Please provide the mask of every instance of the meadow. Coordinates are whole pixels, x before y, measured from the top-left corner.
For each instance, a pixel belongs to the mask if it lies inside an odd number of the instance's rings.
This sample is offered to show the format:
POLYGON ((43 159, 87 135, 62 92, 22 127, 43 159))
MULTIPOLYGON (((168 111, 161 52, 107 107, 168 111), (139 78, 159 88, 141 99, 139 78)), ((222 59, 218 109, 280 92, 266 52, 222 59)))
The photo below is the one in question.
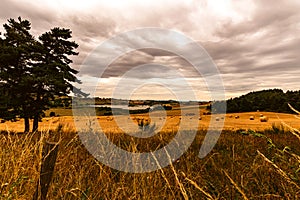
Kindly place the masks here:
MULTIPOLYGON (((18 134, 17 125, 12 126, 7 122, 0 126, 3 131, 0 135, 0 199, 32 199, 38 180, 42 154, 42 145, 44 141, 54 141, 60 146, 52 180, 48 193, 48 199, 300 199, 300 140, 299 131, 288 126, 297 126, 297 119, 293 115, 272 113, 262 113, 269 116, 269 122, 260 122, 257 117, 260 113, 254 113, 226 114, 224 129, 214 149, 203 160, 198 157, 199 150, 206 133, 207 124, 211 116, 204 114, 199 122, 200 126, 195 139, 184 155, 170 165, 157 171, 146 173, 128 173, 115 170, 96 160, 83 146, 72 123, 72 116, 65 116, 43 119, 40 132, 28 134, 18 134), (249 120, 249 116, 255 116, 255 120, 249 120), (239 115, 239 119, 235 119, 234 115, 239 115), (8 127, 9 133, 2 126, 8 127), (282 125, 281 120, 287 123, 282 125)), ((159 133, 150 138, 146 139, 129 136, 113 127, 114 121, 104 117, 96 118, 102 127, 107 127, 105 134, 113 143, 128 151, 135 152, 146 152, 161 148, 174 138, 176 131, 170 131, 170 127, 175 126, 180 117, 173 113, 167 117, 166 124, 159 133)), ((133 117, 147 117, 142 115, 133 117)))
MULTIPOLYGON (((272 129, 275 126, 281 126, 282 122, 294 128, 300 129, 300 125, 299 120, 292 114, 269 112, 244 112, 242 113, 229 113, 225 115, 223 129, 227 131, 235 131, 241 129, 247 130, 250 129, 256 131, 263 131, 272 129), (269 120, 266 122, 260 122, 260 115, 267 116, 269 120), (249 120, 252 115, 255 120, 249 120), (234 118, 238 115, 238 119, 234 118)), ((54 108, 46 111, 46 116, 39 124, 39 130, 42 131, 54 130, 60 123, 72 130, 76 128, 74 123, 74 119, 72 109, 54 108), (58 117, 49 117, 50 112, 55 112, 58 117)), ((153 122, 163 123, 161 131, 170 132, 177 130, 181 120, 181 109, 174 109, 166 112, 166 116, 153 116, 157 118, 151 121, 153 122)), ((115 118, 112 116, 95 116, 94 118, 100 125, 104 132, 117 132, 115 133, 124 132, 120 128, 121 124, 116 124, 115 118)), ((15 132, 22 132, 24 129, 24 122, 22 118, 16 122, 7 121, 4 123, 0 123, 0 130, 5 130, 15 132)), ((204 107, 200 108, 199 116, 202 118, 198 120, 198 125, 200 130, 204 129, 208 129, 212 115, 207 115, 207 111, 204 107)), ((131 114, 130 117, 133 122, 138 118, 143 119, 149 119, 149 114, 131 114)), ((116 116, 122 121, 127 121, 129 117, 127 115, 116 116)), ((187 107, 183 109, 187 110, 186 113, 194 112, 194 108, 187 107)), ((213 120, 214 122, 219 115, 214 115, 213 120)), ((196 119, 195 115, 190 118, 196 119)))

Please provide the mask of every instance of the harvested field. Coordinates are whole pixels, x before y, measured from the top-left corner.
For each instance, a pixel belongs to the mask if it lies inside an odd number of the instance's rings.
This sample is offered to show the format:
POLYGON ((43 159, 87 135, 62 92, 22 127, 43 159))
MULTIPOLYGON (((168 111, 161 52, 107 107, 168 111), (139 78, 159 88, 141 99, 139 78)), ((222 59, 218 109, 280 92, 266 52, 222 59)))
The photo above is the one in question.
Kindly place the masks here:
MULTIPOLYGON (((266 112, 250 112, 246 113, 234 113, 226 114, 223 130, 236 130, 243 129, 247 130, 250 129, 258 131, 262 131, 266 129, 271 129, 273 125, 280 125, 282 121, 291 126, 296 128, 300 128, 300 125, 297 118, 293 115, 289 114, 266 112), (261 115, 269 117, 267 122, 261 122, 260 117, 261 115), (254 120, 250 120, 250 116, 254 116, 254 120), (237 119, 233 116, 240 116, 237 119)), ((167 116, 161 117, 156 117, 150 121, 153 123, 159 124, 163 123, 164 125, 161 127, 160 131, 176 131, 180 124, 181 117, 180 110, 173 110, 167 112, 167 116)), ((113 116, 109 117, 109 121, 107 116, 97 116, 91 119, 97 120, 99 124, 104 132, 119 132, 123 131, 119 128, 126 127, 128 120, 128 116, 116 116, 120 123, 117 125, 113 116)), ((63 124, 69 128, 74 129, 74 120, 72 116, 62 116, 58 117, 49 117, 43 118, 43 120, 40 124, 40 130, 48 130, 55 129, 59 123, 63 124)), ((24 121, 22 120, 15 122, 6 122, 0 124, 0 130, 7 130, 21 132, 24 128, 24 121)), ((207 129, 209 125, 212 115, 204 115, 202 110, 200 113, 201 117, 201 120, 195 116, 190 116, 189 118, 195 121, 197 118, 199 125, 199 129, 207 129)), ((136 119, 149 119, 149 115, 143 114, 136 115, 131 115, 131 124, 135 123, 136 119)), ((213 122, 217 118, 221 119, 221 116, 216 115, 213 119, 213 122)), ((189 130, 188 124, 182 128, 189 130)), ((136 122, 136 128, 138 127, 136 122)), ((64 113, 65 111, 61 112, 64 113)))

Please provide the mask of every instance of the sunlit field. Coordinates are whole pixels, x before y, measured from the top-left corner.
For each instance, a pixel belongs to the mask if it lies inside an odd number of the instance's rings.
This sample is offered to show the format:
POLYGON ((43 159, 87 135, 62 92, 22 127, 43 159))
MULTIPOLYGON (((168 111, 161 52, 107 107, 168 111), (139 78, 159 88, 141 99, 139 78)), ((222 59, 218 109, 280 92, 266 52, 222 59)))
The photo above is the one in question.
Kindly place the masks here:
MULTIPOLYGON (((65 130, 61 131, 37 133, 24 135, 20 134, 1 134, 1 145, 0 166, 2 172, 1 181, 1 199, 30 199, 33 195, 38 179, 41 156, 41 145, 44 137, 55 134, 59 136, 59 151, 54 173, 48 194, 48 199, 188 199, 299 199, 299 156, 300 152, 299 139, 289 132, 279 133, 262 133, 264 137, 255 132, 224 131, 212 152, 202 160, 198 156, 199 149, 205 135, 205 131, 199 131, 193 143, 186 153, 171 165, 155 172, 136 174, 121 172, 108 167, 99 162, 84 148, 75 132, 65 130), (41 133, 43 137, 37 137, 41 133)), ((164 133, 146 142, 139 140, 133 140, 122 134, 111 133, 107 136, 116 144, 129 151, 137 152, 159 148, 168 142, 172 137, 172 133, 164 133)))
POLYGON ((300 40, 300 0, 277 1, 273 3, 269 1, 200 0, 194 1, 113 1, 45 0, 41 2, 25 0, 3 0, 0 9, 0 200, 203 200, 283 200, 300 200, 300 90, 299 86, 300 40))
MULTIPOLYGON (((16 133, 23 130, 23 121, 2 123, 1 128, 3 132, 0 136, 0 169, 3 173, 0 177, 2 199, 31 199, 37 187, 42 155, 41 150, 42 145, 45 140, 55 140, 59 146, 59 150, 54 172, 48 193, 48 199, 296 199, 300 198, 300 179, 299 174, 300 156, 300 148, 299 131, 290 129, 299 127, 299 120, 293 115, 262 112, 231 114, 226 114, 224 129, 214 149, 203 160, 198 157, 199 150, 206 133, 211 115, 205 115, 201 110, 201 119, 199 119, 199 128, 195 140, 184 155, 167 167, 148 173, 128 173, 115 170, 96 160, 83 146, 76 132, 72 116, 62 116, 65 110, 55 110, 61 117, 43 118, 40 127, 40 132, 26 134, 16 133), (258 120, 261 115, 268 116, 269 120, 265 123, 258 120), (251 115, 254 119, 250 120, 251 115)), ((130 152, 146 152, 161 148, 167 144, 174 136, 179 125, 180 115, 177 111, 170 111, 165 118, 166 122, 160 132, 148 139, 135 138, 127 135, 119 129, 111 116, 100 116, 96 117, 105 134, 113 143, 130 152)), ((147 118, 147 115, 131 115, 130 119, 134 121, 138 118, 147 118)), ((212 120, 217 120, 213 116, 212 120)))
MULTIPOLYGON (((288 114, 268 112, 249 112, 247 113, 231 113, 225 115, 224 130, 236 130, 243 129, 247 130, 249 129, 257 131, 263 131, 267 129, 272 129, 273 126, 280 126, 282 122, 286 123, 286 124, 295 128, 300 128, 299 120, 292 114, 288 114), (260 117, 261 115, 269 117, 267 122, 261 122, 260 117), (254 120, 250 120, 250 116, 254 116, 254 120)), ((39 126, 40 131, 46 131, 55 129, 59 123, 63 124, 72 130, 76 130, 73 117, 71 109, 53 109, 55 113, 59 115, 58 117, 49 117, 49 110, 46 114, 47 117, 43 118, 39 126)), ((180 110, 174 110, 172 111, 167 111, 167 116, 163 117, 158 117, 151 121, 160 121, 164 123, 161 131, 172 131, 177 130, 180 125, 181 116, 180 114, 180 110)), ((96 116, 92 119, 97 121, 101 127, 104 132, 114 132, 119 133, 123 131, 115 121, 113 116, 96 116)), ((24 130, 24 122, 21 118, 18 122, 10 122, 0 123, 0 130, 7 130, 16 132, 20 132, 24 130)), ((200 110, 199 126, 198 126, 201 131, 202 129, 206 130, 209 126, 210 120, 215 121, 218 115, 211 116, 205 114, 205 110, 200 110)), ((150 119, 149 115, 143 114, 136 114, 129 117, 133 123, 138 119, 150 119)), ((128 116, 116 116, 122 121, 128 120, 128 116)), ((189 131, 189 126, 185 128, 189 131)), ((195 118, 193 115, 191 118, 195 118)))

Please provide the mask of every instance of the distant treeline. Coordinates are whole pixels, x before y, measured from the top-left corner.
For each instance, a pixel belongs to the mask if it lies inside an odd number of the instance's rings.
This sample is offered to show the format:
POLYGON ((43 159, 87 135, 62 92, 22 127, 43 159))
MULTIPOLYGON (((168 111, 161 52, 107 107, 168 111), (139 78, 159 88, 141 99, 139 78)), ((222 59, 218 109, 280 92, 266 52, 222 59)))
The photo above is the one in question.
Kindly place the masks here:
POLYGON ((113 108, 113 109, 110 107, 99 107, 95 108, 97 117, 98 116, 103 116, 101 115, 107 116, 114 115, 112 114, 121 115, 128 114, 129 111, 129 114, 141 114, 148 113, 152 111, 159 110, 172 110, 172 106, 164 105, 160 107, 151 108, 153 109, 147 108, 144 109, 128 110, 120 108, 113 108))
POLYGON ((149 108, 145 109, 131 110, 127 110, 119 108, 113 108, 113 109, 109 107, 99 107, 94 109, 96 110, 96 114, 97 116, 101 116, 105 115, 103 116, 118 115, 124 115, 128 114, 129 111, 129 114, 142 114, 147 113, 149 112, 149 108))
MULTIPOLYGON (((121 99, 109 98, 91 97, 81 98, 83 97, 77 98, 76 97, 74 98, 73 99, 76 106, 78 101, 80 105, 112 105, 110 104, 117 105, 126 105, 130 106, 145 105, 151 106, 156 105, 170 104, 171 105, 177 105, 183 102, 181 102, 174 100, 131 100, 121 99)), ((60 106, 64 107, 64 102, 63 102, 60 100, 59 100, 54 104, 56 105, 60 104, 60 106)), ((184 103, 186 104, 190 103, 188 102, 184 103)))
MULTIPOLYGON (((227 100, 227 113, 241 112, 262 111, 272 112, 289 113, 293 113, 293 111, 289 108, 288 103, 294 107, 295 109, 300 110, 300 91, 289 91, 285 92, 280 89, 271 89, 267 90, 252 92, 245 95, 227 100)), ((214 102, 216 108, 220 102, 214 102)))

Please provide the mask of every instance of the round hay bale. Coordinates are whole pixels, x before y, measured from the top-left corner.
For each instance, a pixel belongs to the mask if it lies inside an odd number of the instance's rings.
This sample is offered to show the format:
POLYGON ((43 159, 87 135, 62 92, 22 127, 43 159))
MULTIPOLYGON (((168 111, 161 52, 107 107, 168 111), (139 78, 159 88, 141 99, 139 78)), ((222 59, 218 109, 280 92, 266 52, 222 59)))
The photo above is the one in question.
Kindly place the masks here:
POLYGON ((262 116, 261 118, 260 116, 260 121, 263 122, 268 122, 268 117, 266 116, 262 116))
POLYGON ((250 120, 254 120, 254 116, 250 116, 249 118, 250 120))

